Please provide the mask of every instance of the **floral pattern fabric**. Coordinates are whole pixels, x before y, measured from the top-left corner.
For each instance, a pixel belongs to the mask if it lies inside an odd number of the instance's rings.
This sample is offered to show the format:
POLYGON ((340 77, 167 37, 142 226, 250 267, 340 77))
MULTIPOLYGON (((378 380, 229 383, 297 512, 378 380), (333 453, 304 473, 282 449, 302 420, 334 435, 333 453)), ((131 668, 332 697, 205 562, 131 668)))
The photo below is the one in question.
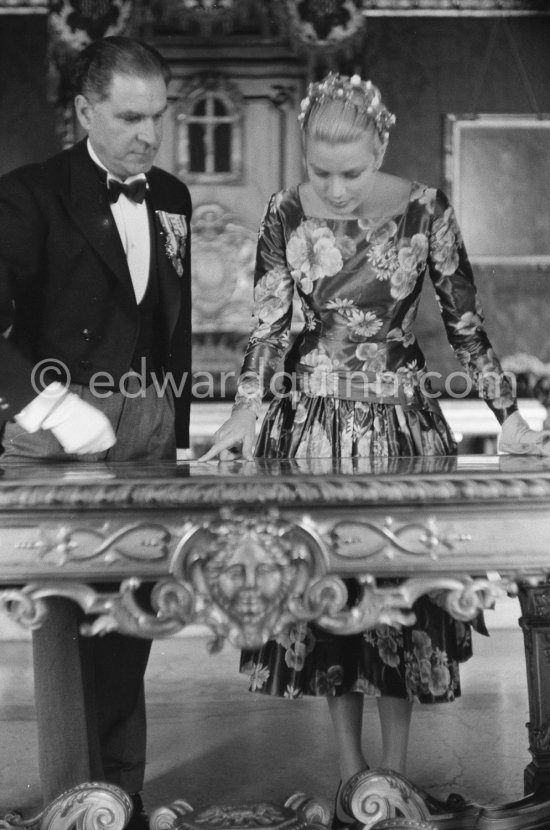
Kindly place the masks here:
MULTIPOLYGON (((273 195, 260 225, 254 292, 254 322, 239 381, 235 407, 258 410, 267 392, 273 394, 256 449, 257 456, 273 458, 446 456, 456 454, 456 443, 429 385, 424 357, 414 334, 414 322, 425 277, 432 281, 448 339, 470 382, 501 422, 516 406, 511 387, 488 340, 470 266, 452 206, 441 191, 414 183, 403 213, 375 222, 353 219, 324 219, 305 216, 297 186, 273 195), (298 292, 304 316, 304 327, 289 349, 293 294, 298 292), (358 377, 363 380, 362 393, 341 394, 344 382, 352 391, 358 377)), ((242 652, 241 668, 251 675, 251 689, 290 698, 308 694, 336 695, 357 690, 369 695, 390 695, 424 703, 451 700, 460 694, 458 664, 471 656, 471 627, 454 620, 426 596, 414 604, 416 623, 399 631, 384 626, 360 635, 336 637, 312 625, 296 625, 255 653, 242 652)), ((347 579, 351 605, 358 584, 347 579)))
MULTIPOLYGON (((408 205, 401 215, 377 222, 314 218, 304 215, 297 186, 273 195, 260 225, 254 288, 253 328, 246 352, 234 407, 250 407, 258 413, 266 392, 274 390, 274 376, 283 368, 291 374, 299 364, 309 366, 328 389, 341 373, 374 373, 378 385, 392 382, 395 376, 412 385, 425 403, 419 408, 437 413, 429 388, 424 357, 414 334, 414 323, 425 277, 431 278, 451 346, 465 370, 465 377, 494 411, 500 423, 515 406, 511 387, 501 368, 483 328, 483 318, 470 265, 452 206, 441 191, 415 183, 411 188, 408 205), (304 316, 304 329, 288 351, 294 291, 299 295, 304 316)), ((302 402, 307 409, 314 405, 308 395, 302 402)), ((280 405, 285 396, 279 394, 275 403, 280 405)))
POLYGON ((315 626, 299 623, 257 652, 242 652, 241 670, 250 675, 250 690, 288 698, 298 698, 305 695, 336 696, 351 692, 358 692, 368 696, 392 696, 418 703, 427 703, 451 701, 460 696, 459 663, 471 657, 471 626, 454 621, 424 598, 415 605, 417 620, 414 626, 398 630, 385 625, 359 635, 343 636, 332 635, 315 626))

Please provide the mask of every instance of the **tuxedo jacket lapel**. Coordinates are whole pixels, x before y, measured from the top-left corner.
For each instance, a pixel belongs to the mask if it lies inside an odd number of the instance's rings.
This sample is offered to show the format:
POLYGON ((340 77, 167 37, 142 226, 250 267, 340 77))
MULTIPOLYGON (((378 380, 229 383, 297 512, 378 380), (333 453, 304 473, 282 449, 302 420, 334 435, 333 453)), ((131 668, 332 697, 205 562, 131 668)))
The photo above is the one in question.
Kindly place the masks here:
POLYGON ((102 259, 107 267, 120 279, 127 289, 133 294, 132 282, 123 246, 110 207, 107 189, 103 183, 88 153, 85 140, 74 147, 71 158, 71 173, 68 193, 64 194, 71 216, 92 247, 102 259))

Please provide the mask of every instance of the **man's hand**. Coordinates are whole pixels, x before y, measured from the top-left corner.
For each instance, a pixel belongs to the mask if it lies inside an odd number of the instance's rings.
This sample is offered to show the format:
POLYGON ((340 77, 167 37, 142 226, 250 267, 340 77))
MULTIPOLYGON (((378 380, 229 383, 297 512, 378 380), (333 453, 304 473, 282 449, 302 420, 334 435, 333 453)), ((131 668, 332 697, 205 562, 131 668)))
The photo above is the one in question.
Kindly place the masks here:
POLYGON ((192 460, 194 456, 192 448, 177 448, 176 453, 176 461, 187 461, 192 460))
POLYGON ((255 442, 256 432, 255 428, 256 422, 256 415, 250 409, 242 409, 236 411, 220 428, 213 436, 213 445, 198 461, 207 461, 217 456, 222 460, 236 457, 228 451, 234 447, 242 447, 241 454, 243 459, 252 460, 255 442))
POLYGON ((103 452, 115 444, 116 438, 109 420, 101 411, 67 390, 62 384, 55 382, 47 387, 26 407, 14 419, 27 431, 32 433, 40 429, 50 429, 67 453, 81 454, 103 452))
POLYGON ((41 425, 41 429, 50 429, 67 453, 82 454, 103 452, 115 444, 116 437, 109 420, 99 409, 84 401, 75 394, 69 392, 44 420, 41 425))
POLYGON ((502 429, 498 447, 501 452, 515 454, 550 455, 550 430, 539 431, 532 430, 517 410, 506 418, 502 425, 502 429))

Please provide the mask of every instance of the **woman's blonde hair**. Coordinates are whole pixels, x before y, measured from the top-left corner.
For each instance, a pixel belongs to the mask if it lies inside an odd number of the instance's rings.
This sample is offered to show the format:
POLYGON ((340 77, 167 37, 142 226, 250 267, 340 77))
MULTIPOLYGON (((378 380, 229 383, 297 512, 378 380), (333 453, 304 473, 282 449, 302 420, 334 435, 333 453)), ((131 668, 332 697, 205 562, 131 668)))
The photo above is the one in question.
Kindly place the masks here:
POLYGON ((357 75, 350 77, 330 72, 322 81, 309 85, 307 97, 302 101, 299 119, 305 138, 313 138, 333 144, 343 142, 352 142, 370 134, 383 146, 387 143, 390 129, 395 124, 395 117, 383 104, 380 92, 370 81, 364 81, 357 75))
POLYGON ((338 101, 327 101, 325 102, 316 102, 312 107, 303 133, 306 140, 311 138, 326 142, 330 144, 349 143, 362 139, 365 135, 381 141, 373 121, 360 112, 338 101))

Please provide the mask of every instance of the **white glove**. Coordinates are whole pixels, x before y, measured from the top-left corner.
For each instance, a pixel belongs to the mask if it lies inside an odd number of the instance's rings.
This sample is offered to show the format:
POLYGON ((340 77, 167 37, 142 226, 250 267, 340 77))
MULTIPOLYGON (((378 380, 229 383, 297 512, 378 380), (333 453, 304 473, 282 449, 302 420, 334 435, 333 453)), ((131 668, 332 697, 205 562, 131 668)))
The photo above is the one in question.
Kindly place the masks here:
POLYGON ((186 461, 193 460, 194 456, 192 448, 177 448, 176 453, 176 461, 186 461))
POLYGON ((110 423, 102 412, 73 393, 68 392, 66 387, 58 382, 52 382, 21 411, 15 417, 16 422, 28 432, 33 433, 41 429, 50 429, 67 453, 83 454, 101 452, 110 448, 117 441, 110 423))
POLYGON ((527 423, 517 410, 506 418, 502 426, 499 444, 499 451, 506 453, 517 454, 550 455, 550 430, 536 431, 530 428, 527 423))
POLYGON ((69 392, 64 397, 52 410, 42 422, 41 428, 51 430, 66 452, 78 454, 97 453, 108 449, 115 444, 116 438, 113 429, 109 420, 99 409, 84 401, 75 394, 69 392))

